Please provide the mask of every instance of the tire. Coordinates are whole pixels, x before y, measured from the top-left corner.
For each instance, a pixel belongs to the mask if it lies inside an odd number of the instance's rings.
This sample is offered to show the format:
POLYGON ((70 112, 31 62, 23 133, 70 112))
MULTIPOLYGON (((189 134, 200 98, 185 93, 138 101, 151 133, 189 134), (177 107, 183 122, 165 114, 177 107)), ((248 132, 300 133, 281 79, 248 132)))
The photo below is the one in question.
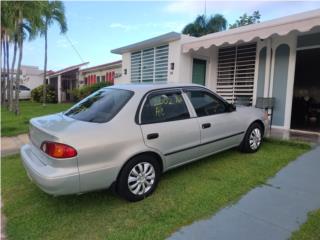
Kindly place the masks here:
POLYGON ((129 201, 134 202, 142 200, 152 194, 156 188, 160 177, 160 166, 158 161, 151 155, 146 154, 144 155, 140 155, 133 158, 128 162, 124 166, 121 171, 117 183, 117 191, 119 195, 129 201))
POLYGON ((247 130, 243 140, 240 146, 240 151, 247 153, 253 153, 257 151, 260 147, 263 140, 263 130, 262 126, 258 123, 252 123, 247 130))

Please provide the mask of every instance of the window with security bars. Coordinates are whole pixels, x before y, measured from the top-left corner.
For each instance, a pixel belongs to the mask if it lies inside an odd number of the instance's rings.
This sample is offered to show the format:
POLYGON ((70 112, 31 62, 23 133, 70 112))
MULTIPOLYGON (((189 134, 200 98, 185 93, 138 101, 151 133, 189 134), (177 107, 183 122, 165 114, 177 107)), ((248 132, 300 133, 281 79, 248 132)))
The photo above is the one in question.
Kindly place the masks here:
POLYGON ((131 53, 131 82, 152 82, 167 81, 168 69, 168 49, 169 49, 168 45, 163 45, 165 46, 160 46, 143 50, 141 51, 131 53))
POLYGON ((253 90, 254 82, 254 78, 256 55, 256 43, 248 44, 236 46, 220 48, 218 54, 218 66, 217 89, 217 93, 229 102, 234 103, 245 105, 252 105, 253 90))

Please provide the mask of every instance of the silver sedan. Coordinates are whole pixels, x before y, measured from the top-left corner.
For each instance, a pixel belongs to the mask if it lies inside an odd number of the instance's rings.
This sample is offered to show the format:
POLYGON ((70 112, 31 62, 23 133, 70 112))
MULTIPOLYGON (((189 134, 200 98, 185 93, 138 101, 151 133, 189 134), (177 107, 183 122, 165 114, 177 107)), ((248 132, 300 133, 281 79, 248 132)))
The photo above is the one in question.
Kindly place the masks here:
POLYGON ((65 112, 31 119, 30 124, 30 144, 24 145, 21 149, 22 160, 28 175, 44 192, 54 195, 77 194, 99 189, 104 189, 113 186, 120 195, 130 201, 138 201, 150 195, 155 189, 162 173, 171 169, 233 147, 237 147, 244 152, 254 152, 258 150, 263 139, 263 134, 267 128, 268 118, 263 111, 250 107, 236 107, 209 90, 199 85, 163 84, 130 84, 126 85, 117 85, 101 89, 78 103, 65 112))

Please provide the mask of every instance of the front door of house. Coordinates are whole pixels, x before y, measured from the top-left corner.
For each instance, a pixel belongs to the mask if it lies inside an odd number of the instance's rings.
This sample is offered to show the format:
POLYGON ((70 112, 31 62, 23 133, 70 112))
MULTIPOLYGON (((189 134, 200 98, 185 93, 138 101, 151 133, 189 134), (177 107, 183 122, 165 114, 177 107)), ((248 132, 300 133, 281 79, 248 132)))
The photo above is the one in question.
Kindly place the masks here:
POLYGON ((206 60, 197 59, 193 59, 193 66, 192 79, 192 83, 199 84, 204 86, 205 85, 206 67, 206 60))

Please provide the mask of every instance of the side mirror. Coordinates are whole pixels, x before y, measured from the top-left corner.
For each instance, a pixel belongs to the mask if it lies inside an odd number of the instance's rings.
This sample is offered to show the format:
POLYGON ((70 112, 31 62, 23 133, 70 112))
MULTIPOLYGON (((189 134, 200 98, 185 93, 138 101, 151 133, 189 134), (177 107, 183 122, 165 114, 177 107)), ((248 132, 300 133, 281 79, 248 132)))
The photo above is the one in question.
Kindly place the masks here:
POLYGON ((228 104, 228 112, 232 112, 236 110, 236 105, 234 104, 228 104))

